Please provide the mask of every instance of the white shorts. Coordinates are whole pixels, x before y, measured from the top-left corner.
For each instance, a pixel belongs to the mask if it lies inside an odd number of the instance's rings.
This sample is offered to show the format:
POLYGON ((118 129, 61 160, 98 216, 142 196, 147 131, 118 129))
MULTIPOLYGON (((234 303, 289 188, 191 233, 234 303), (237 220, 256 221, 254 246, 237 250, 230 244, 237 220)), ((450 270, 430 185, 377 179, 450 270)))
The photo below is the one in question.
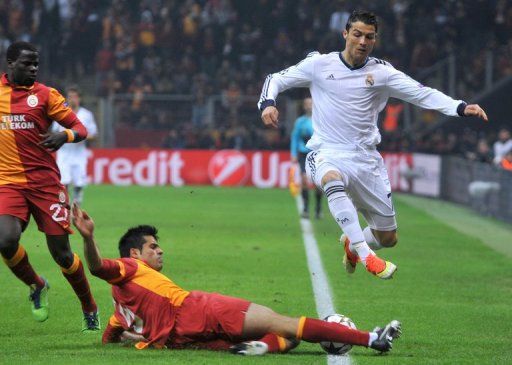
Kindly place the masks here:
POLYGON ((60 171, 61 177, 61 182, 63 185, 67 185, 71 184, 76 187, 85 187, 87 183, 87 174, 86 170, 87 166, 87 160, 81 161, 77 159, 72 159, 66 156, 59 157, 58 154, 56 161, 60 171))
POLYGON ((382 157, 378 151, 374 150, 342 151, 338 150, 320 150, 310 152, 306 159, 306 172, 315 185, 322 189, 321 179, 328 171, 336 171, 342 175, 346 190, 356 208, 364 217, 371 229, 382 231, 391 231, 397 228, 396 218, 391 196, 391 188, 388 175, 382 157))

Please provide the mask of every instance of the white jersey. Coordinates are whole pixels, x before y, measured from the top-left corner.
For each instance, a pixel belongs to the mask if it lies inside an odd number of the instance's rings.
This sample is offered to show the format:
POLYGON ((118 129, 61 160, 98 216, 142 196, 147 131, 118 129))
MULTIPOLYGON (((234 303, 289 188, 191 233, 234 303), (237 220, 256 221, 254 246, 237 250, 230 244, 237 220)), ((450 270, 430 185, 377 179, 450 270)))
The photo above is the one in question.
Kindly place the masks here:
POLYGON ((327 54, 312 52, 301 62, 280 72, 269 75, 264 84, 258 107, 266 100, 276 100, 278 94, 292 87, 309 87, 313 102, 313 136, 307 144, 308 149, 317 150, 322 148, 339 149, 355 147, 373 148, 382 141, 377 125, 378 113, 383 110, 389 97, 394 97, 414 104, 424 108, 437 110, 449 116, 457 116, 457 108, 463 101, 453 99, 439 91, 422 85, 384 61, 371 57, 362 66, 353 68, 344 61, 340 52, 334 52, 327 54))
MULTIPOLYGON (((66 143, 57 151, 57 155, 61 155, 77 161, 84 160, 87 158, 86 149, 87 151, 85 140, 77 143, 66 143)), ((89 137, 93 137, 97 135, 97 125, 96 125, 93 113, 87 109, 80 106, 76 114, 78 118, 86 128, 89 137)), ((53 131, 57 132, 65 130, 66 128, 54 122, 52 128, 53 131)))

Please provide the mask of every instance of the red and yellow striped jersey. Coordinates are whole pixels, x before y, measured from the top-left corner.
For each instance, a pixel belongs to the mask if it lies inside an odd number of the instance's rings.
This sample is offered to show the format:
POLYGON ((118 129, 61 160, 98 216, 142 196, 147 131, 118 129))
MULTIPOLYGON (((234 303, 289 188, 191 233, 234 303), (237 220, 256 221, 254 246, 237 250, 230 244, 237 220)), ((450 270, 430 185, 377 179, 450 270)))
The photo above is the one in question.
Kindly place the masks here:
POLYGON ((114 300, 115 310, 109 321, 110 326, 128 329, 144 336, 149 341, 135 345, 140 349, 151 345, 155 347, 164 347, 170 333, 174 326, 177 308, 181 305, 189 293, 177 285, 164 275, 152 268, 143 261, 131 258, 122 258, 114 260, 102 259, 102 267, 98 270, 91 273, 96 276, 103 279, 112 284, 112 295, 114 300))
POLYGON ((52 185, 60 182, 60 175, 53 154, 38 143, 42 141, 41 135, 47 132, 53 120, 66 127, 75 131, 81 139, 87 137, 87 131, 71 109, 67 105, 63 96, 56 90, 37 82, 29 87, 11 85, 5 73, 0 77, 0 185, 12 184, 25 186, 38 187, 52 185))

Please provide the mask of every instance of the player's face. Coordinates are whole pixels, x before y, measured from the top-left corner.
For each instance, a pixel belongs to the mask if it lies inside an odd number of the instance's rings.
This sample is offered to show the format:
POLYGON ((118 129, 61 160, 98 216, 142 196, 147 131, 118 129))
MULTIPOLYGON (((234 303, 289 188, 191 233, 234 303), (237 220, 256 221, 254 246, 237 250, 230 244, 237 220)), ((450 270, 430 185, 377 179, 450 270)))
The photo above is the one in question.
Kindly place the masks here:
POLYGON ((74 109, 80 106, 80 97, 78 93, 74 91, 69 91, 66 96, 67 101, 70 107, 74 109))
POLYGON ((348 32, 344 29, 343 36, 346 41, 346 50, 349 57, 348 61, 353 63, 353 66, 358 65, 363 63, 372 51, 376 41, 376 34, 375 27, 359 21, 353 23, 348 32))
POLYGON ((303 107, 306 114, 311 114, 312 112, 312 99, 310 98, 305 98, 303 102, 303 107))
POLYGON ((25 86, 32 86, 36 79, 38 71, 39 63, 39 56, 37 52, 26 50, 22 50, 17 60, 13 61, 8 59, 8 68, 10 72, 11 81, 16 85, 25 86))
POLYGON ((163 256, 163 252, 156 240, 153 236, 145 236, 145 242, 140 253, 139 259, 145 261, 149 266, 158 271, 162 269, 163 265, 163 261, 162 256, 163 256))

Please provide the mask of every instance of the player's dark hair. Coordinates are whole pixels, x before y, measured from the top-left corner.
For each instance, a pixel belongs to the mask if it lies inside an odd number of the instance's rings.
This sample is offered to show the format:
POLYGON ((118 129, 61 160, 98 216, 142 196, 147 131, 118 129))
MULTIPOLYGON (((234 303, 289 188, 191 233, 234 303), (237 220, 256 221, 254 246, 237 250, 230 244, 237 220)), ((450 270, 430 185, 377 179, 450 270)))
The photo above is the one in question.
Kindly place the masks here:
POLYGON ((379 31, 378 30, 378 23, 376 15, 374 13, 365 11, 361 11, 355 10, 357 11, 353 11, 348 20, 346 26, 346 31, 348 32, 352 26, 352 24, 358 21, 360 21, 368 25, 373 25, 375 28, 375 32, 379 31))
POLYGON ((11 43, 7 49, 6 56, 6 60, 16 61, 20 55, 23 50, 25 50, 33 52, 38 52, 37 48, 32 44, 27 42, 21 41, 11 43))
POLYGON ((158 230, 154 226, 146 225, 138 225, 140 226, 130 228, 120 239, 118 248, 119 248, 120 257, 130 257, 130 248, 136 248, 141 250, 145 242, 144 236, 153 236, 158 241, 158 235, 157 237, 158 230))
POLYGON ((66 88, 66 93, 73 92, 74 92, 80 96, 81 96, 81 91, 78 85, 71 85, 66 88))

